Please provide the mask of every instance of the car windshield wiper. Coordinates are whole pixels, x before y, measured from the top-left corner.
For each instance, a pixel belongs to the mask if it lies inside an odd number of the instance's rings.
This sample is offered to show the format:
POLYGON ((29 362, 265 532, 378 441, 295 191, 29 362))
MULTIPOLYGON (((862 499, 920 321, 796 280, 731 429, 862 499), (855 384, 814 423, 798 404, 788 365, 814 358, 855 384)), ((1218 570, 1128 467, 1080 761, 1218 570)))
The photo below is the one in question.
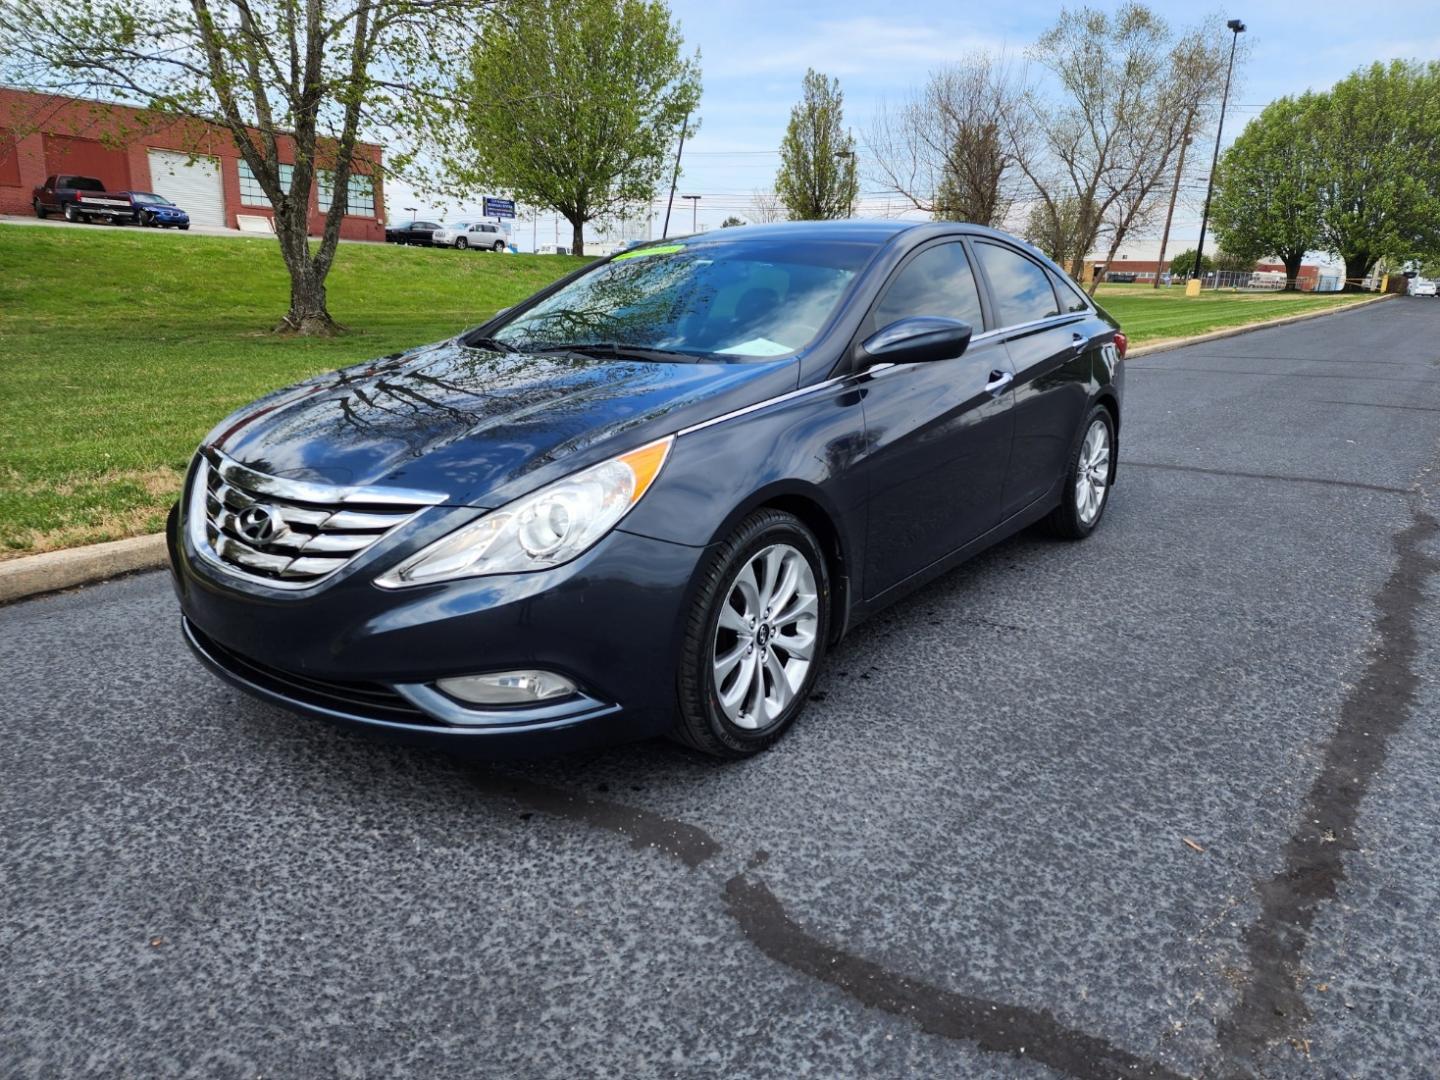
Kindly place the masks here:
POLYGON ((469 347, 493 350, 503 352, 515 352, 520 351, 516 346, 504 341, 491 337, 467 338, 466 343, 469 347))
POLYGON ((616 342, 570 342, 544 345, 528 350, 540 354, 564 352, 615 360, 628 359, 650 360, 666 362, 695 362, 702 358, 697 354, 676 350, 647 347, 616 342))

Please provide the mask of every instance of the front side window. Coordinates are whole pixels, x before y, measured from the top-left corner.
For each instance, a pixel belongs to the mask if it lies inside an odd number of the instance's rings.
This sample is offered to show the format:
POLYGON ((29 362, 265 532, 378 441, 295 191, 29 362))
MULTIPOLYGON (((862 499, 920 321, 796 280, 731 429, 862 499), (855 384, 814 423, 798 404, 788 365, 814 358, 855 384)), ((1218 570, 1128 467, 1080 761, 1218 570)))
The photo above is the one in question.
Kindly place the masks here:
MULTIPOLYGON (((257 178, 246 161, 242 159, 238 163, 238 172, 240 199, 242 204, 256 206, 270 206, 270 202, 257 178)), ((288 191, 291 185, 294 166, 287 164, 279 164, 278 169, 281 189, 288 191)))
POLYGON ((965 321, 978 331, 983 324, 978 288, 962 243, 948 242, 923 250, 906 264, 891 281, 884 295, 873 311, 874 329, 881 329, 900 319, 915 316, 940 316, 965 321))
POLYGON ((996 308, 999 328, 1013 326, 1059 315, 1059 308, 1054 289, 1045 270, 1032 260, 1009 248, 986 242, 979 242, 974 246, 989 283, 996 308))
POLYGON ((735 360, 788 356, 813 341, 837 307, 852 280, 874 253, 873 245, 839 241, 786 242, 750 241, 715 243, 659 243, 629 251, 600 266, 507 321, 492 337, 521 349, 559 348, 567 345, 610 344, 735 360))

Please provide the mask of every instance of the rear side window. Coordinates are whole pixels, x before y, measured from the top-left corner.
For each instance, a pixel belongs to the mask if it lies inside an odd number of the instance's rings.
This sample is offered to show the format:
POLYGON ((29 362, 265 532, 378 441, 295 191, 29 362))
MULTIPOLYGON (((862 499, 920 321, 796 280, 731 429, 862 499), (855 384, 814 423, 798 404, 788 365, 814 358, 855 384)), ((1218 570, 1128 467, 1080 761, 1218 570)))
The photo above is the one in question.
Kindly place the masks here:
POLYGON ((1052 275, 1059 296, 1062 309, 1068 313, 1074 313, 1088 311, 1090 307, 1088 297, 1066 275, 1052 275))
POLYGON ((1060 310, 1049 275, 1039 264, 1011 249, 980 241, 974 246, 988 280, 996 307, 1000 328, 1014 326, 1058 315, 1060 310))
POLYGON ((874 328, 880 329, 900 319, 915 316, 939 316, 963 320, 979 330, 983 324, 978 288, 963 247, 959 242, 948 242, 924 250, 908 262, 891 282, 873 312, 874 328))

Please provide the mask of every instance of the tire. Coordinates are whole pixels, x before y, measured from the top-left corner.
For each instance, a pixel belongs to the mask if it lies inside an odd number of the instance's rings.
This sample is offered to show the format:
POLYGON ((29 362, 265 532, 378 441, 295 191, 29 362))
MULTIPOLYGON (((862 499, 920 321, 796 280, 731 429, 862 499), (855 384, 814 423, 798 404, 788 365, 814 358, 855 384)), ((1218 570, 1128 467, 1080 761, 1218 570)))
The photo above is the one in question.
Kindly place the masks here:
POLYGON ((43 220, 48 219, 49 213, 38 199, 33 199, 33 205, 34 211, 38 219, 43 220))
POLYGON ((455 248, 462 251, 467 249, 469 245, 467 238, 462 236, 456 239, 455 244, 455 248))
POLYGON ((1061 503, 1046 520, 1050 531, 1061 538, 1079 540, 1091 534, 1102 520, 1116 473, 1116 441, 1114 420, 1109 410, 1103 405, 1096 405, 1089 412, 1079 430, 1066 473, 1061 503))
POLYGON ((76 223, 80 221, 81 217, 75 209, 73 203, 65 203, 63 210, 63 217, 67 222, 76 223))
POLYGON ((181 224, 177 227, 182 231, 187 231, 190 229, 190 225, 187 223, 181 224))
POLYGON ((136 222, 140 227, 152 228, 156 226, 156 222, 154 216, 143 211, 136 214, 136 222))
POLYGON ((816 537, 797 517, 778 510, 764 509, 752 514, 718 548, 703 571, 690 614, 685 622, 677 683, 679 714, 670 737, 709 756, 739 760, 762 752, 780 738, 804 708, 818 676, 828 636, 832 601, 826 561, 816 537), (764 606, 777 591, 783 593, 790 588, 777 613, 764 606))
POLYGON ((505 245, 503 241, 497 241, 492 249, 497 253, 503 253, 505 250, 505 245))

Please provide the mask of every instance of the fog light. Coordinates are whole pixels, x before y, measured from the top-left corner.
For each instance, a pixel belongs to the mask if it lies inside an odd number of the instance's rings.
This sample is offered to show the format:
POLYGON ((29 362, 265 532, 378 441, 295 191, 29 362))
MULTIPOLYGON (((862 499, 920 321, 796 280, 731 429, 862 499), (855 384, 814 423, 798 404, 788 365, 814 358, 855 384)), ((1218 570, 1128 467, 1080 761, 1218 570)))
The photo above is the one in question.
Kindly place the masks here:
POLYGON ((564 677, 550 672, 534 670, 521 670, 489 674, 466 676, 439 680, 435 685, 443 692, 464 702, 483 705, 518 705, 568 696, 576 692, 576 686, 564 677))

